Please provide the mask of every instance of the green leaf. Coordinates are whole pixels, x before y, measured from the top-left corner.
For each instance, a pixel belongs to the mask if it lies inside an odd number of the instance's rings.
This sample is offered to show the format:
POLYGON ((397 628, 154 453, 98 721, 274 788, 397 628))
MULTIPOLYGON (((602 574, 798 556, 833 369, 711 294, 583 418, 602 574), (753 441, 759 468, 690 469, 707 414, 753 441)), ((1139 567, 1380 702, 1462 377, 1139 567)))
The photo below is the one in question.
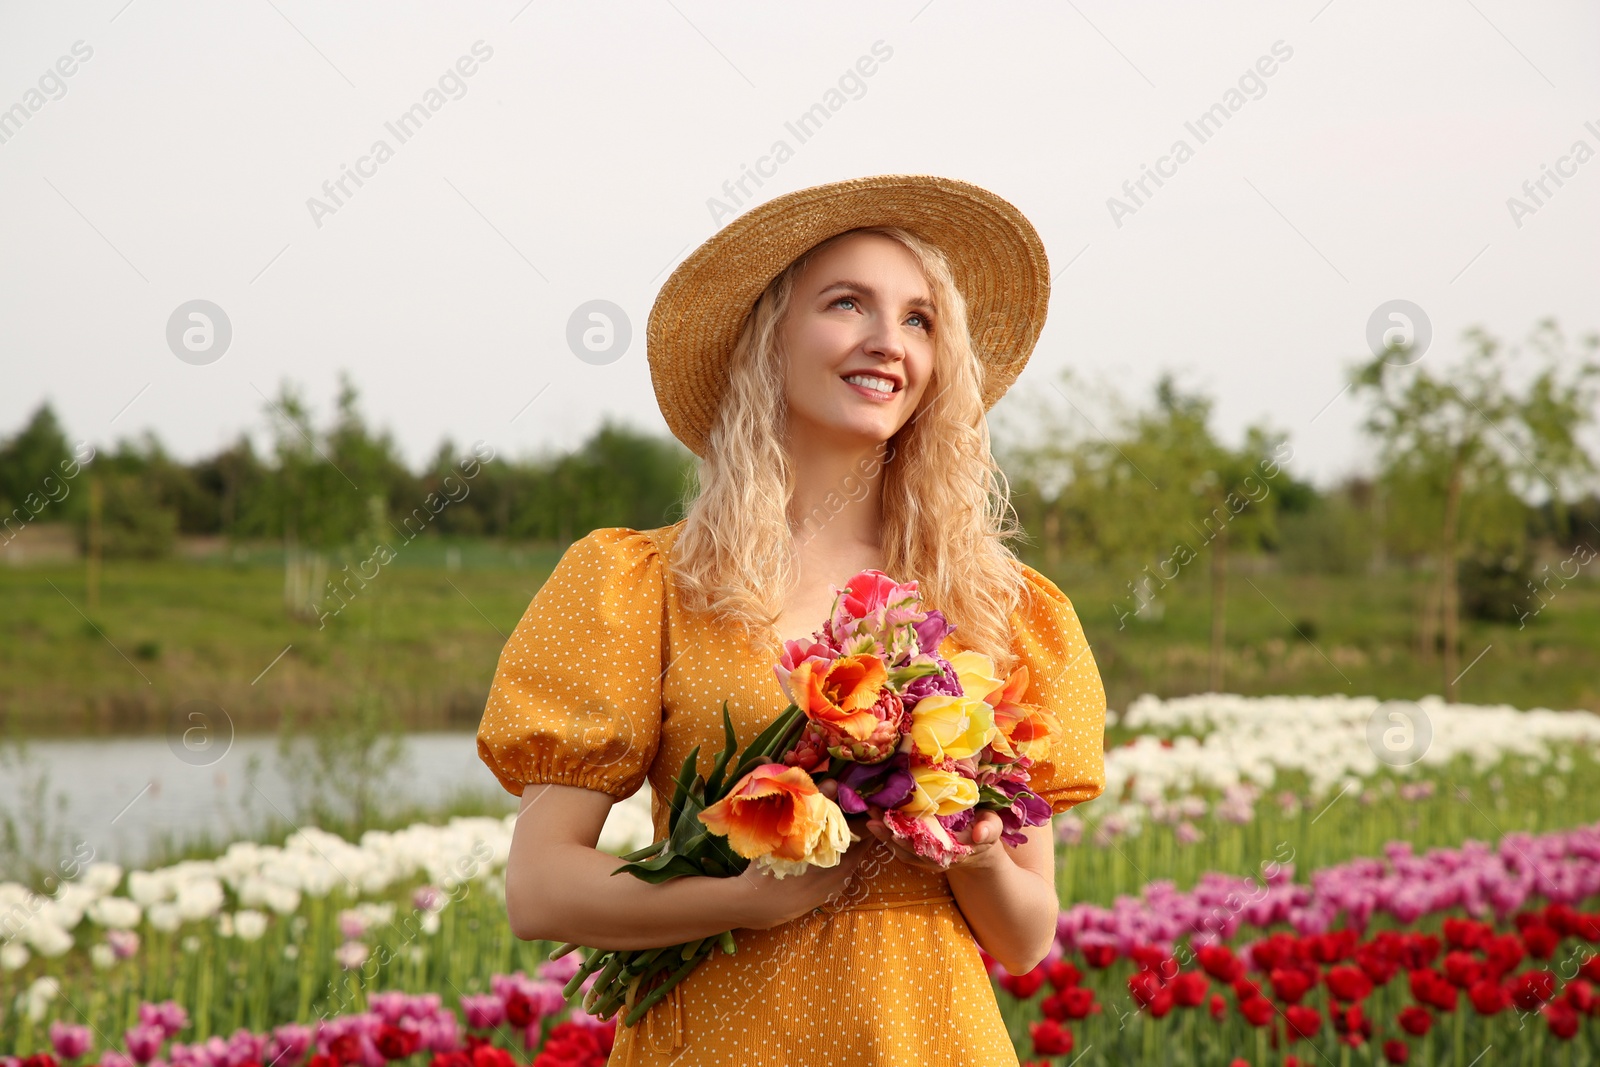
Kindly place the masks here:
POLYGON ((712 775, 707 781, 705 794, 709 802, 713 803, 722 798, 723 775, 728 764, 737 751, 737 739, 725 699, 723 706, 723 716, 725 731, 725 746, 714 765, 712 775))
POLYGON ((775 751, 779 751, 777 743, 794 724, 796 720, 804 720, 804 715, 796 705, 792 704, 754 739, 745 751, 741 759, 741 766, 751 763, 753 757, 761 757, 772 758, 775 751))
POLYGON ((697 865, 685 857, 675 854, 668 857, 665 864, 659 868, 647 868, 641 864, 630 865, 618 868, 612 875, 620 873, 625 870, 644 881, 653 884, 660 884, 680 876, 698 876, 703 873, 697 865))
POLYGON ((696 745, 686 758, 675 781, 675 788, 669 807, 669 828, 675 828, 695 774, 700 745, 696 745))
POLYGON ((985 785, 979 787, 979 806, 990 805, 1000 808, 1010 808, 1013 801, 1004 793, 994 787, 985 785))

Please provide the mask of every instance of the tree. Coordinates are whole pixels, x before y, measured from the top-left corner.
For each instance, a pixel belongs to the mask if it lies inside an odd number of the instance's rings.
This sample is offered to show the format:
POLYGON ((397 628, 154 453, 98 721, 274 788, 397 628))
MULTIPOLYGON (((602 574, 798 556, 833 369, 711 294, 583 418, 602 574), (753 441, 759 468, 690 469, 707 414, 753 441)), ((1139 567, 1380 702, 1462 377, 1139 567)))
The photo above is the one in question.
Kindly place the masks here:
POLYGON ((1291 453, 1283 436, 1261 426, 1250 426, 1238 448, 1223 445, 1209 428, 1214 401, 1199 392, 1184 391, 1169 372, 1158 380, 1152 407, 1130 412, 1117 398, 1090 406, 1107 413, 1094 421, 1068 398, 1078 420, 1046 413, 1033 443, 1005 451, 1008 468, 1016 471, 1015 486, 1039 490, 1045 500, 1036 508, 1045 525, 1047 550, 1056 539, 1103 562, 1143 567, 1126 584, 1128 595, 1114 606, 1120 623, 1159 611, 1157 594, 1209 549, 1208 565, 1211 617, 1209 679, 1212 690, 1220 690, 1224 681, 1227 581, 1231 554, 1260 547, 1276 538, 1278 510, 1311 494, 1310 487, 1294 481, 1281 466, 1291 453))
POLYGON ((72 460, 72 452, 52 407, 47 400, 36 408, 25 427, 15 435, 0 443, 0 511, 8 512, 24 504, 31 496, 37 498, 45 495, 45 478, 60 477, 61 464, 72 460))
POLYGON ((254 519, 279 531, 285 543, 285 600, 290 613, 303 618, 317 617, 331 552, 351 545, 360 537, 372 535, 394 497, 403 496, 399 506, 408 510, 416 497, 415 482, 399 458, 390 434, 373 435, 356 409, 357 391, 346 375, 341 374, 336 417, 324 432, 313 426, 309 408, 297 389, 284 382, 277 398, 266 405, 275 436, 272 451, 276 466, 255 503, 254 519))
POLYGON ((1596 466, 1582 442, 1582 432, 1595 421, 1595 383, 1600 367, 1591 356, 1600 348, 1600 334, 1582 341, 1583 358, 1570 357, 1561 332, 1553 319, 1544 319, 1529 339, 1543 366, 1521 389, 1510 378, 1516 350, 1508 351, 1479 327, 1464 332, 1469 351, 1461 363, 1434 373, 1411 356, 1410 345, 1394 342, 1382 353, 1352 369, 1352 385, 1371 405, 1363 428, 1379 444, 1379 476, 1387 491, 1388 516, 1402 548, 1420 549, 1435 559, 1438 580, 1423 605, 1420 632, 1430 647, 1433 617, 1440 622, 1445 699, 1456 700, 1460 646, 1460 566, 1463 555, 1473 550, 1504 551, 1519 547, 1527 529, 1526 501, 1529 496, 1548 496, 1558 520, 1565 522, 1566 501, 1578 494, 1596 466))

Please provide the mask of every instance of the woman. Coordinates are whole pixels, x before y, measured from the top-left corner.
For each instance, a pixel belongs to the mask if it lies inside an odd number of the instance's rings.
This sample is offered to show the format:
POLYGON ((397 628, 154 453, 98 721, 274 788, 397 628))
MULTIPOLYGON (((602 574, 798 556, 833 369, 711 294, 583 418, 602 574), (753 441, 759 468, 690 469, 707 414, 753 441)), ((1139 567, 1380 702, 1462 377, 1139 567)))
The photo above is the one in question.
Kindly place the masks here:
POLYGON ((1050 275, 1038 234, 1011 204, 971 184, 928 176, 878 176, 800 190, 751 210, 714 235, 673 273, 649 319, 649 358, 659 403, 673 433, 701 458, 698 493, 683 520, 657 530, 598 529, 571 545, 505 645, 478 738, 481 757, 522 804, 505 876, 508 913, 516 936, 618 949, 671 945, 737 928, 737 954, 714 953, 633 1028, 619 1026, 612 1064, 1017 1064, 978 946, 1013 973, 1037 966, 1052 945, 1058 909, 1050 826, 1029 827, 1020 847, 999 843, 1000 818, 988 811, 957 837, 973 851, 942 871, 893 842, 875 815, 839 865, 777 880, 752 865, 738 878, 681 877, 659 885, 611 875, 618 862, 594 847, 611 804, 651 781, 656 840, 665 837, 672 779, 691 749, 720 750, 725 699, 743 744, 787 705, 772 670, 785 640, 809 636, 826 618, 836 587, 867 567, 909 581, 956 626, 939 651, 977 650, 993 658, 1002 678, 1019 662, 1029 666, 1031 701, 1053 709, 1066 732, 1033 772, 1033 787, 1058 814, 1102 791, 1104 690, 1075 613, 1062 591, 1012 555, 1002 541, 1016 533, 983 415, 1022 369, 1044 320, 1050 275))

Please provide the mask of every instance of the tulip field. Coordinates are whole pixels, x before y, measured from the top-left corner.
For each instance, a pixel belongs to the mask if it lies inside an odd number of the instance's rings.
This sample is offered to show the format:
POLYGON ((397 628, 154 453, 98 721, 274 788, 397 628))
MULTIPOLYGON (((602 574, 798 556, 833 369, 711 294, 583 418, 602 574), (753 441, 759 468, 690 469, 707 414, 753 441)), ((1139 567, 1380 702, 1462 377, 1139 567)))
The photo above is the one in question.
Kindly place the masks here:
MULTIPOLYGON (((1600 1064, 1600 715, 1417 702, 1398 721, 1374 699, 1208 696, 1135 702, 1108 726, 1105 795, 1054 820, 1062 907, 1052 955, 1031 973, 1012 975, 990 962, 998 998, 1024 1063, 1101 1065, 1600 1064)), ((55 886, 0 885, 0 1063, 249 1067, 600 1065, 606 1061, 614 1025, 586 1017, 562 991, 580 961, 510 937, 502 894, 511 819, 461 818, 348 840, 307 827, 278 846, 239 841, 217 856, 139 872, 77 856, 63 857, 55 886)), ((621 854, 649 841, 648 798, 641 793, 614 811, 601 847, 621 854)))

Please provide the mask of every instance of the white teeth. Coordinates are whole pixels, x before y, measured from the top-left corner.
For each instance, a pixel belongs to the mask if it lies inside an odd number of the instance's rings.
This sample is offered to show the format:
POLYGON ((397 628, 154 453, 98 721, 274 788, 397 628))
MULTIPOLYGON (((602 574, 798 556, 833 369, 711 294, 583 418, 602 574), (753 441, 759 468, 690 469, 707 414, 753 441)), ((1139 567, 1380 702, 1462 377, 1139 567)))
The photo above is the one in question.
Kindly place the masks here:
POLYGON ((879 391, 887 393, 894 391, 894 383, 890 380, 861 375, 853 375, 843 379, 848 382, 879 391))

